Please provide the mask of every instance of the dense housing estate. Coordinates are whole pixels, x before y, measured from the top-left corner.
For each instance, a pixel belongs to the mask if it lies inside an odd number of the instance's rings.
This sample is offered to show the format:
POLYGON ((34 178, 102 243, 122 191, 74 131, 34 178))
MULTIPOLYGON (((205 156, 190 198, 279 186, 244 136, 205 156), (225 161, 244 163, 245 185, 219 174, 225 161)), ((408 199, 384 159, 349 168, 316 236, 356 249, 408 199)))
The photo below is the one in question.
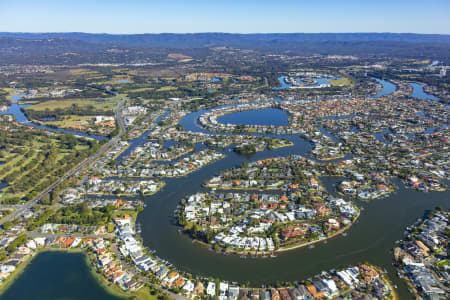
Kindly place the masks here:
MULTIPOLYGON (((305 299, 403 299, 410 289, 417 299, 447 299, 449 294, 448 257, 448 212, 440 207, 407 229, 406 237, 393 246, 395 266, 409 288, 402 286, 383 255, 391 255, 382 243, 368 244, 364 238, 353 240, 359 222, 371 215, 374 203, 380 206, 374 222, 361 228, 374 227, 374 234, 387 241, 394 240, 383 227, 385 211, 392 209, 409 209, 409 197, 446 204, 449 174, 448 79, 448 59, 433 60, 423 58, 346 55, 299 55, 282 51, 273 53, 233 47, 208 47, 204 49, 123 49, 116 47, 106 49, 91 62, 88 53, 74 54, 66 49, 63 56, 48 54, 49 64, 37 66, 25 64, 0 66, 0 286, 7 289, 25 266, 42 251, 85 252, 102 283, 125 297, 142 297, 206 299, 298 300, 305 299), (283 261, 284 251, 311 257, 315 250, 330 251, 330 257, 311 267, 298 256, 287 264, 283 261), (283 113, 288 121, 282 125, 272 125, 258 115, 268 109, 283 113), (199 253, 205 265, 185 264, 184 247, 199 247, 188 253, 199 253), (259 280, 256 265, 267 263, 262 269, 276 273, 283 280, 259 280), (252 119, 222 122, 221 118, 243 112, 252 119), (417 81, 423 84, 421 91, 428 99, 416 98, 417 81), (395 86, 392 92, 384 93, 387 82, 395 86), (224 265, 238 262, 221 275, 224 265), (372 250, 382 254, 371 258, 372 250), (113 61, 99 63, 100 58, 113 61)), ((7 50, 12 59, 19 59, 7 50)))

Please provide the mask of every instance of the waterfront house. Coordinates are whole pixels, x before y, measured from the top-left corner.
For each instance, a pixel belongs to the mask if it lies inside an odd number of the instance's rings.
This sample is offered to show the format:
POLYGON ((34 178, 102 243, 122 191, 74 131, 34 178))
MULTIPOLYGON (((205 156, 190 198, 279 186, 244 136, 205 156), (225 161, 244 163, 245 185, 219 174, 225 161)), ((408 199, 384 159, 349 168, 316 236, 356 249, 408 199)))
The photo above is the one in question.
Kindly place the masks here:
POLYGON ((207 288, 206 292, 208 296, 213 297, 216 295, 216 286, 214 282, 208 282, 207 288))
POLYGON ((200 297, 204 295, 205 291, 205 288, 202 282, 198 281, 193 291, 193 295, 196 296, 200 297))

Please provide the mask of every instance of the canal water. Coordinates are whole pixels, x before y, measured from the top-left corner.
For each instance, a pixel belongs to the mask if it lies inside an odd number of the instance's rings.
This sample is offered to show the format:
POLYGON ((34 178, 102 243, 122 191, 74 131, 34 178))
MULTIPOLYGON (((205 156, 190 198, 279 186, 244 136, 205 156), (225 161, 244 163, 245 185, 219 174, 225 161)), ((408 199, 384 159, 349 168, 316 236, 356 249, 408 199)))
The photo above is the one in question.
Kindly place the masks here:
POLYGON ((420 99, 428 99, 432 100, 439 101, 440 99, 431 94, 427 93, 423 90, 424 86, 423 84, 414 83, 410 83, 410 87, 411 85, 413 87, 413 91, 411 95, 412 97, 420 99))
POLYGON ((280 90, 289 88, 293 86, 293 85, 289 83, 290 84, 286 83, 285 78, 288 76, 283 75, 279 77, 278 80, 280 82, 281 86, 279 87, 273 87, 272 90, 280 90))
POLYGON ((377 98, 391 94, 396 91, 396 85, 388 81, 372 77, 374 79, 380 84, 382 85, 382 90, 380 91, 376 94, 370 97, 373 98, 377 98))
MULTIPOLYGON (((141 145, 148 141, 147 137, 151 132, 149 129, 142 134, 138 137, 129 141, 129 145, 121 154, 120 153, 116 159, 116 160, 119 164, 123 159, 124 158, 130 155, 134 149, 140 145, 141 145)), ((166 111, 155 119, 152 123, 157 123, 170 112, 166 111)))
MULTIPOLYGON (((374 77, 370 77, 374 79, 378 82, 378 83, 382 85, 382 90, 375 94, 376 95, 371 96, 371 98, 377 98, 391 94, 396 91, 396 85, 391 82, 374 77)), ((292 84, 286 83, 285 79, 286 77, 287 76, 283 75, 278 78, 278 80, 282 86, 278 87, 273 87, 272 90, 281 90, 289 88, 293 86, 292 84)), ((329 83, 328 79, 326 78, 314 78, 317 82, 316 84, 311 86, 318 86, 321 84, 325 84, 329 83)), ((417 97, 420 96, 425 97, 423 94, 423 90, 421 90, 419 86, 417 89, 417 94, 418 96, 415 98, 428 99, 432 99, 430 98, 425 98, 417 97)), ((300 83, 301 82, 300 78, 295 80, 300 83)), ((434 97, 434 96, 427 94, 428 95, 434 97)), ((334 79, 338 79, 340 78, 336 78, 334 79)))
MULTIPOLYGON (((281 75, 283 76, 278 77, 278 81, 280 82, 281 86, 277 87, 273 87, 272 90, 281 90, 289 88, 294 86, 290 83, 286 83, 285 79, 287 76, 285 75, 281 75)), ((332 79, 340 79, 340 77, 337 77, 333 78, 314 78, 315 84, 307 85, 305 86, 312 87, 316 87, 321 85, 322 84, 330 84, 329 80, 332 79)), ((301 77, 297 77, 299 78, 296 78, 297 83, 301 83, 302 82, 301 77)))
POLYGON ((216 120, 220 123, 227 124, 239 125, 237 124, 248 125, 285 126, 289 125, 289 117, 287 113, 282 110, 274 108, 266 108, 264 109, 250 110, 229 114, 223 115, 216 120))
MULTIPOLYGON (((180 200, 193 193, 203 190, 201 184, 224 169, 240 165, 246 158, 226 149, 227 157, 183 178, 175 179, 166 179, 166 185, 161 192, 146 198, 147 207, 138 218, 145 246, 155 250, 157 255, 185 271, 205 277, 216 277, 232 281, 249 282, 256 285, 305 279, 326 270, 352 265, 367 261, 378 265, 387 270, 399 288, 402 299, 408 299, 408 293, 404 284, 397 278, 391 265, 392 259, 391 249, 395 246, 395 241, 402 238, 404 229, 427 211, 439 205, 449 209, 450 193, 421 193, 407 189, 397 180, 397 192, 385 199, 359 203, 363 209, 361 216, 357 223, 349 229, 347 235, 334 238, 325 243, 319 243, 313 249, 301 248, 283 253, 272 259, 256 258, 241 259, 237 256, 225 256, 195 245, 189 237, 178 232, 175 218, 173 213, 180 200)), ((296 136, 283 136, 294 142, 295 146, 269 151, 260 152, 248 159, 252 161, 277 156, 296 154, 304 155, 311 150, 310 144, 296 136)), ((185 128, 194 131, 201 131, 192 116, 186 116, 182 122, 185 128)), ((336 179, 323 179, 330 193, 335 190, 336 179)))
POLYGON ((24 272, 4 293, 0 295, 0 300, 59 300, 63 299, 68 300, 119 300, 125 298, 120 298, 109 293, 100 285, 92 273, 87 264, 83 254, 78 253, 72 254, 57 252, 43 252, 35 257, 29 264, 24 272))
MULTIPOLYGON (((323 84, 330 84, 329 80, 334 79, 342 79, 339 77, 336 77, 332 78, 314 78, 313 80, 317 82, 315 84, 307 85, 307 86, 311 87, 315 87, 319 86, 323 84)), ((297 78, 296 79, 297 83, 302 83, 301 77, 297 78)))
MULTIPOLYGON (((203 190, 201 184, 212 176, 218 175, 221 170, 239 165, 248 158, 226 150, 227 157, 183 178, 177 179, 166 179, 167 184, 161 192, 146 199, 147 207, 138 219, 142 232, 144 243, 147 247, 155 250, 157 255, 185 271, 205 277, 216 277, 232 281, 249 282, 255 285, 305 279, 326 270, 352 265, 367 261, 380 266, 388 271, 391 278, 398 287, 398 292, 402 299, 409 299, 409 294, 405 285, 395 274, 392 264, 392 255, 391 250, 395 245, 395 241, 402 238, 404 230, 418 218, 423 216, 425 212, 439 206, 449 209, 450 193, 422 193, 405 188, 401 182, 395 180, 397 191, 385 199, 359 203, 363 210, 359 219, 349 230, 346 236, 338 236, 326 242, 320 243, 313 248, 301 248, 283 253, 272 259, 254 258, 242 259, 236 256, 225 256, 197 246, 192 241, 189 237, 179 233, 173 212, 181 199, 193 193, 203 190)), ((304 155, 311 150, 310 144, 296 136, 284 136, 294 142, 295 146, 269 151, 260 152, 248 159, 252 161, 270 157, 297 154, 304 155)), ((181 122, 186 130, 201 132, 206 132, 196 121, 201 112, 184 117, 181 122)), ((322 178, 329 192, 334 193, 337 179, 322 178)))
MULTIPOLYGON (((360 218, 345 234, 317 244, 313 248, 305 247, 277 254, 277 258, 252 258, 242 259, 237 256, 226 256, 198 246, 187 236, 179 233, 174 212, 181 200, 189 195, 203 190, 202 183, 226 169, 239 165, 245 161, 253 161, 270 157, 284 156, 292 154, 304 155, 311 151, 311 145, 299 136, 279 136, 294 141, 294 146, 259 152, 249 158, 236 154, 230 147, 225 149, 226 158, 213 163, 182 178, 165 178, 166 186, 156 194, 145 198, 146 207, 137 220, 145 247, 155 250, 156 255, 179 268, 196 276, 214 277, 232 281, 249 282, 256 286, 271 283, 295 281, 309 278, 323 271, 357 264, 366 261, 380 266, 389 272, 389 276, 398 287, 398 292, 401 299, 411 299, 406 286, 395 274, 392 264, 392 249, 395 245, 395 241, 402 238, 404 230, 418 218, 423 216, 425 212, 439 206, 450 209, 450 192, 438 193, 422 193, 405 188, 401 182, 395 180, 397 191, 388 197, 370 202, 357 202, 362 209, 360 218)), ((32 263, 17 282, 4 294, 21 292, 28 282, 45 280, 43 273, 49 266, 40 267, 40 273, 32 269, 32 263)), ((197 119, 205 111, 200 111, 186 116, 180 122, 186 131, 208 132, 200 127, 197 119)), ((338 178, 321 178, 330 193, 334 193, 338 178)), ((81 263, 65 267, 71 273, 88 272, 81 263)), ((71 295, 73 291, 61 289, 57 286, 52 288, 48 287, 48 292, 71 295)), ((228 121, 243 123, 254 117, 250 114, 244 118, 228 121)), ((2 298, 1 299, 20 299, 20 298, 2 298)), ((60 254, 69 257, 73 255, 60 254)), ((100 296, 94 299, 104 299, 100 296)))

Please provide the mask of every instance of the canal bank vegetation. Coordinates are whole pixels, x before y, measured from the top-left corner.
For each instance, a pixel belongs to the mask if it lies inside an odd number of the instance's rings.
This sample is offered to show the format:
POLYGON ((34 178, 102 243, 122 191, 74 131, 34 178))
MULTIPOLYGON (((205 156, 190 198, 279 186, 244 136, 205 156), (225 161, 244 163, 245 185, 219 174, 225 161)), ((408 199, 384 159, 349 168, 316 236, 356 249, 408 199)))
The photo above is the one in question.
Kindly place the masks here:
POLYGON ((10 100, 8 99, 9 93, 3 89, 0 89, 0 111, 6 110, 6 107, 10 105, 10 100))

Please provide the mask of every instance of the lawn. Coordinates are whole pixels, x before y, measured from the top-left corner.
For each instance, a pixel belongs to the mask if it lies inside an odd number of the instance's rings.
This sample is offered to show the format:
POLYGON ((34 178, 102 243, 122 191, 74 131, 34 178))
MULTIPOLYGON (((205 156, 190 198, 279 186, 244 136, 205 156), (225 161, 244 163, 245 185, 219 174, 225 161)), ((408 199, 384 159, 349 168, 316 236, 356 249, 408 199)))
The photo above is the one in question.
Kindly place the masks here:
POLYGON ((344 77, 340 79, 330 80, 328 81, 330 82, 332 86, 349 86, 353 84, 351 80, 349 78, 345 77, 344 77))
POLYGON ((74 126, 88 126, 94 118, 91 116, 84 116, 72 115, 62 116, 62 120, 49 121, 41 122, 47 125, 51 125, 60 128, 74 128, 74 126))
MULTIPOLYGON (((39 168, 46 156, 39 155, 40 149, 44 149, 50 145, 52 145, 59 148, 60 146, 55 140, 51 139, 44 141, 37 138, 33 140, 29 146, 34 150, 31 156, 27 157, 23 154, 17 154, 14 158, 10 157, 7 163, 0 166, 0 180, 1 180, 10 173, 21 171, 11 184, 13 185, 17 182, 21 180, 34 172, 39 168), (36 160, 37 164, 33 168, 26 170, 21 169, 33 160, 36 160), (11 170, 8 171, 3 171, 7 168, 11 170)), ((27 193, 32 190, 33 186, 31 186, 26 190, 19 194, 17 193, 11 193, 9 187, 5 188, 0 198, 6 198, 14 195, 15 196, 23 197, 27 193)), ((65 149, 61 149, 58 153, 56 158, 57 162, 61 162, 61 165, 63 165, 62 161, 64 161, 66 155, 72 153, 73 151, 65 149)), ((75 149, 79 151, 86 151, 90 148, 86 145, 76 145, 75 149)), ((42 177, 35 185, 42 183, 47 177, 42 177)), ((21 148, 27 148, 27 145, 21 148)))
POLYGON ((19 90, 12 88, 4 88, 0 89, 0 91, 3 91, 9 94, 6 96, 8 100, 12 100, 12 96, 15 95, 21 94, 24 93, 24 90, 19 90))
POLYGON ((415 64, 420 64, 418 65, 426 64, 430 64, 431 62, 431 60, 427 59, 423 60, 417 60, 412 63, 415 64))
POLYGON ((76 105, 80 107, 87 107, 91 105, 100 110, 113 110, 117 103, 118 102, 110 99, 87 100, 85 99, 69 99, 67 100, 51 100, 43 102, 28 107, 25 109, 29 109, 37 111, 43 111, 47 109, 51 111, 57 109, 63 109, 71 107, 72 105, 76 105))
POLYGON ((134 293, 137 299, 140 300, 155 300, 159 299, 155 296, 157 295, 152 295, 150 294, 150 290, 149 288, 144 286, 144 287, 141 288, 134 293))
POLYGON ((0 181, 7 181, 10 185, 5 187, 0 194, 1 201, 10 204, 15 204, 24 196, 32 196, 31 193, 36 193, 42 191, 51 181, 55 180, 62 172, 76 164, 83 156, 76 157, 75 153, 85 153, 90 149, 87 140, 76 139, 72 140, 63 135, 48 135, 44 134, 40 131, 28 131, 21 127, 16 128, 17 130, 5 131, 6 138, 1 142, 1 146, 5 148, 5 150, 0 151, 1 160, 6 163, 0 166, 0 181))
POLYGON ((131 89, 127 91, 130 93, 138 92, 149 91, 154 90, 154 88, 146 87, 142 87, 144 88, 131 89))
POLYGON ((37 153, 34 153, 34 155, 27 158, 26 159, 25 155, 17 154, 14 158, 10 160, 5 164, 0 166, 0 181, 7 175, 10 173, 21 170, 20 169, 20 168, 28 163, 33 159, 37 158, 37 153), (10 167, 10 171, 6 172, 3 170, 10 167))
POLYGON ((84 68, 79 68, 75 69, 71 69, 69 72, 72 74, 77 75, 85 75, 96 76, 101 75, 100 73, 94 70, 92 70, 84 68))
POLYGON ((177 87, 169 86, 165 86, 160 88, 156 91, 160 92, 167 91, 175 90, 179 89, 177 87))

